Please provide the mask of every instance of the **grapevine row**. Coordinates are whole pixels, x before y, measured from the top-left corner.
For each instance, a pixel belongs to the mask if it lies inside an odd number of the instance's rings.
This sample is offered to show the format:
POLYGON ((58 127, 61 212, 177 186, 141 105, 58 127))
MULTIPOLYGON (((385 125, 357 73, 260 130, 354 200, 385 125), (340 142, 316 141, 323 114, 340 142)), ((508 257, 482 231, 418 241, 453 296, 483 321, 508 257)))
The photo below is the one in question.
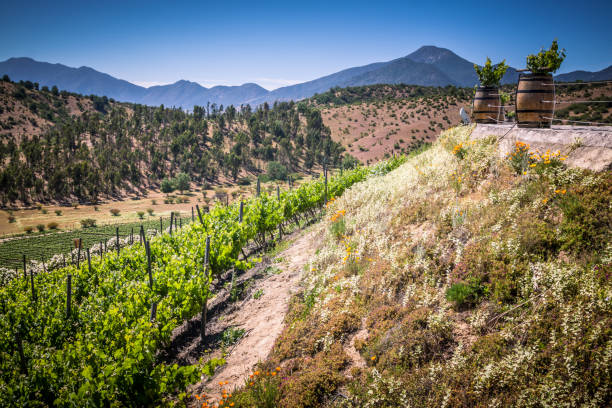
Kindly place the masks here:
MULTIPOLYGON (((248 262, 239 256, 249 241, 265 247, 269 236, 288 223, 298 223, 312 216, 325 202, 325 181, 321 178, 274 198, 266 194, 244 201, 244 222, 239 222, 240 205, 216 206, 194 223, 170 234, 163 234, 150 240, 148 244, 154 286, 150 287, 146 246, 139 243, 126 248, 119 254, 109 253, 103 257, 91 256, 91 269, 87 263, 65 267, 24 279, 16 279, 0 290, 0 406, 146 406, 163 404, 169 396, 180 394, 188 384, 196 382, 203 373, 210 373, 214 361, 204 365, 182 366, 159 363, 157 353, 169 344, 173 329, 185 320, 197 315, 210 297, 211 282, 221 274, 233 268, 248 268, 248 262), (66 275, 71 275, 72 294, 67 317, 66 275), (206 260, 206 237, 210 238, 210 253, 206 260), (150 306, 154 304, 156 309, 152 320, 150 306)), ((331 179, 327 186, 329 197, 340 196, 347 188, 373 174, 384 174, 400 165, 405 160, 399 156, 369 168, 359 167, 331 179)))

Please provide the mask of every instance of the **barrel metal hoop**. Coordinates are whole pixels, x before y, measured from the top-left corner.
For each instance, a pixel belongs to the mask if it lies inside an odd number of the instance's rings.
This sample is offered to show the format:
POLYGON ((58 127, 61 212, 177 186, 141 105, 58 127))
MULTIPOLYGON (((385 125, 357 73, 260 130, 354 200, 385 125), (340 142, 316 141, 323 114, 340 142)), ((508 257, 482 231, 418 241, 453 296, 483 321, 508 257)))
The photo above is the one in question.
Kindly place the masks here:
POLYGON ((545 90, 547 89, 542 90, 538 89, 535 89, 531 90, 517 90, 517 93, 523 93, 527 94, 536 93, 542 93, 550 94, 554 93, 550 90, 545 90))
MULTIPOLYGON (((550 79, 550 77, 542 76, 538 77, 532 77, 528 78, 522 77, 520 79, 521 83, 523 81, 527 82, 528 81, 544 81, 542 80, 550 79)), ((552 84, 552 81, 551 82, 552 84)))

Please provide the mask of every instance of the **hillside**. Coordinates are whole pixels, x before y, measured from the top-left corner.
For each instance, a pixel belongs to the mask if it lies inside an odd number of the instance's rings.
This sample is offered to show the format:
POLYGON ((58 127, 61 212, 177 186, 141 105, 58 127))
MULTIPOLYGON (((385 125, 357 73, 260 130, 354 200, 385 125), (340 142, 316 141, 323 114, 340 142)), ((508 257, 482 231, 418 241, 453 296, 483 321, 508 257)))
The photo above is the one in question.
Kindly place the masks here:
MULTIPOLYGON (((197 185, 224 183, 234 184, 244 177, 254 177, 268 170, 268 162, 279 162, 286 170, 279 174, 284 179, 286 172, 308 172, 320 165, 327 153, 331 167, 339 165, 343 151, 365 163, 372 163, 398 152, 407 152, 421 145, 435 140, 440 130, 459 123, 459 108, 471 109, 472 89, 449 86, 443 88, 402 85, 378 85, 332 89, 299 103, 280 103, 271 107, 265 104, 254 110, 247 106, 240 112, 232 107, 222 111, 215 105, 205 108, 196 107, 193 114, 178 109, 130 104, 93 96, 87 97, 44 87, 36 89, 37 85, 29 82, 15 83, 3 81, 0 85, 0 200, 6 205, 20 206, 38 202, 49 203, 92 202, 96 200, 146 194, 149 190, 159 188, 163 180, 185 172, 197 185)), ((590 122, 612 123, 612 103, 574 103, 574 101, 609 100, 612 93, 612 84, 594 84, 558 86, 556 118, 590 122)), ((510 96, 509 105, 514 103, 514 85, 506 85, 501 89, 510 96)))
MULTIPOLYGON (((105 96, 121 101, 156 106, 161 105, 179 107, 191 110, 195 105, 204 106, 209 104, 238 106, 244 104, 255 106, 268 102, 270 105, 277 101, 295 101, 308 98, 318 93, 323 93, 334 87, 349 87, 379 84, 402 84, 428 86, 445 86, 472 87, 479 82, 473 68, 474 63, 463 58, 448 49, 434 46, 424 46, 406 56, 389 61, 372 63, 357 67, 348 68, 332 74, 294 85, 287 86, 269 91, 256 84, 248 83, 237 86, 216 86, 208 88, 187 80, 180 80, 172 84, 156 86, 145 88, 84 66, 77 68, 37 61, 30 58, 13 58, 0 62, 0 76, 6 74, 15 81, 31 81, 50 88, 56 86, 61 90, 87 95, 105 96)), ((557 75, 557 81, 591 81, 612 79, 611 67, 597 72, 578 71, 557 75)), ((502 80, 502 84, 515 84, 518 77, 516 70, 511 67, 502 80)))
POLYGON ((605 406, 612 399, 612 282, 612 234, 612 179, 609 174, 564 168, 562 156, 533 157, 534 166, 519 165, 521 156, 529 157, 528 146, 519 145, 513 158, 498 158, 496 139, 470 140, 471 127, 460 127, 445 131, 429 150, 409 158, 406 164, 386 175, 369 179, 352 187, 325 209, 325 218, 310 234, 312 258, 303 269, 300 292, 291 299, 285 327, 265 361, 252 369, 250 377, 219 387, 213 379, 203 391, 208 395, 219 395, 235 407, 468 407, 605 406))
MULTIPOLYGON (((443 88, 402 85, 374 85, 361 87, 337 88, 313 97, 308 100, 321 110, 324 123, 330 128, 332 139, 342 144, 348 153, 365 163, 372 163, 399 152, 405 153, 425 143, 429 143, 435 140, 441 130, 460 123, 459 109, 463 106, 469 114, 472 109, 473 89, 448 86, 443 88)), ((572 123, 564 120, 579 121, 581 126, 589 122, 612 124, 612 84, 593 83, 576 85, 559 85, 556 89, 556 98, 558 102, 555 112, 555 125, 572 123), (574 103, 590 101, 609 101, 611 102, 574 103)), ((502 90, 509 98, 508 105, 514 105, 516 85, 503 85, 502 90)), ((514 108, 505 109, 510 121, 513 120, 514 108)))
POLYGON ((1 81, 0 87, 0 200, 3 205, 25 205, 34 202, 95 202, 100 199, 146 194, 147 190, 158 188, 163 180, 184 173, 197 185, 225 182, 235 183, 241 179, 248 184, 258 175, 268 169, 267 163, 277 162, 275 177, 286 179, 289 172, 306 172, 321 164, 326 156, 329 164, 337 166, 341 161, 343 148, 331 139, 318 110, 292 103, 278 104, 271 108, 265 105, 256 110, 246 109, 239 111, 231 107, 222 111, 215 105, 208 108, 195 107, 193 114, 180 109, 120 103, 105 97, 87 97, 38 86, 30 82, 16 83, 1 81))

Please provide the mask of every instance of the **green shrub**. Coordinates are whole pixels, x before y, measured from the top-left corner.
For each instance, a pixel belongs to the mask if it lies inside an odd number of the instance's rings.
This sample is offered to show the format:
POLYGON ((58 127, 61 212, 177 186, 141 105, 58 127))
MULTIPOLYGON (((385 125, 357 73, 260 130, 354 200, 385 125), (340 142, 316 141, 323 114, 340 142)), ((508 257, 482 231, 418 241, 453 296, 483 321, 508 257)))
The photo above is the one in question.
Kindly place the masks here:
POLYGON ((57 209, 56 211, 55 209, 55 213, 57 216, 61 216, 62 214, 62 210, 57 209))
POLYGON ((268 162, 267 169, 267 175, 270 180, 286 180, 288 175, 287 168, 279 162, 275 161, 270 161, 272 162, 268 162))
POLYGON ((16 222, 16 217, 13 215, 9 215, 8 218, 9 223, 13 223, 16 222))
POLYGON ((166 194, 173 192, 176 188, 175 184, 173 180, 168 178, 164 178, 166 179, 162 180, 161 187, 160 187, 162 192, 166 194))
POLYGON ((342 216, 335 219, 330 226, 330 230, 331 234, 335 237, 335 239, 339 241, 342 239, 346 232, 346 225, 345 220, 343 216, 342 216))
POLYGON ((115 208, 113 209, 111 209, 110 212, 112 216, 119 216, 120 214, 120 210, 115 208))
POLYGON ((137 214, 139 218, 140 219, 144 219, 144 216, 145 212, 143 211, 138 211, 137 214))
POLYGON ((556 38, 552 43, 549 50, 545 50, 542 48, 538 54, 532 54, 527 56, 527 64, 526 62, 527 69, 533 73, 553 73, 557 71, 566 56, 565 49, 559 50, 556 38))
POLYGON ((225 329, 222 335, 221 343, 223 347, 228 347, 236 343, 245 333, 245 329, 241 328, 230 327, 230 328, 225 329))
POLYGON ((242 177, 238 179, 238 185, 245 186, 250 185, 251 183, 251 179, 248 177, 242 177))
POLYGON ((505 64, 505 60, 493 66, 491 60, 487 57, 485 65, 481 69, 478 65, 474 64, 474 68, 479 79, 481 86, 485 87, 492 86, 499 86, 500 82, 506 71, 509 67, 505 64))
POLYGON ((446 296, 447 300, 454 302, 457 309, 462 309, 476 305, 486 292, 486 288, 480 284, 477 280, 470 280, 470 284, 462 283, 454 283, 446 292, 446 296))
POLYGON ((86 228, 95 227, 96 225, 96 220, 91 218, 87 218, 80 220, 80 221, 82 228, 86 228))
POLYGON ((45 225, 43 224, 39 224, 35 227, 37 228, 39 232, 43 232, 45 229, 45 225))
POLYGON ((51 222, 47 224, 48 229, 53 230, 58 229, 58 225, 60 225, 56 222, 51 222))
POLYGON ((151 208, 149 208, 146 210, 149 215, 152 216, 154 214, 154 210, 151 208))
POLYGON ((33 226, 26 226, 24 229, 24 231, 28 234, 32 233, 32 232, 34 228, 33 226))

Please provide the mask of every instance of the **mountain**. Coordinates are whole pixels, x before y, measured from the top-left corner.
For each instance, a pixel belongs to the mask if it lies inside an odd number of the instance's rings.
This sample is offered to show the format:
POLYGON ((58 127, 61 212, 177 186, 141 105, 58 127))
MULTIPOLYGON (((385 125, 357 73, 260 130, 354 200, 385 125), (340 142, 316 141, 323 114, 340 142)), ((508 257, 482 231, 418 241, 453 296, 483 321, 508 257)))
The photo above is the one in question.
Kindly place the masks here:
MULTIPOLYGON (((304 83, 280 88, 256 99, 247 101, 252 104, 259 104, 265 102, 296 100, 312 96, 316 93, 322 93, 333 87, 342 87, 378 84, 406 84, 426 86, 442 86, 451 85, 463 87, 471 87, 478 83, 478 79, 473 67, 473 63, 460 57, 448 49, 432 46, 423 46, 416 51, 404 57, 386 62, 381 62, 344 70, 337 73, 304 83)), ((509 68, 501 83, 512 83, 517 81, 519 75, 514 68, 509 68)))
POLYGON ((145 88, 100 72, 88 67, 73 68, 60 64, 54 64, 36 61, 30 58, 12 58, 0 63, 0 74, 7 74, 13 81, 26 80, 37 82, 42 86, 56 86, 60 89, 85 95, 95 94, 101 96, 103 95, 121 101, 139 103, 150 105, 160 105, 173 106, 191 109, 195 105, 205 106, 208 102, 227 105, 233 104, 238 105, 248 99, 253 99, 268 93, 266 89, 251 83, 238 86, 216 86, 208 89, 194 82, 180 80, 173 84, 145 88))
POLYGON ((36 61, 30 58, 12 58, 0 63, 0 71, 1 75, 8 74, 13 81, 26 80, 37 82, 42 86, 56 86, 60 89, 78 93, 85 95, 93 94, 101 96, 105 95, 123 101, 135 101, 144 95, 145 88, 138 86, 127 81, 118 79, 88 67, 73 68, 60 64, 54 64, 36 61))
POLYGON ((557 75, 555 78, 556 81, 562 82, 585 81, 583 82, 592 81, 599 81, 612 80, 612 64, 610 66, 600 71, 594 72, 585 71, 579 70, 564 74, 557 75))
MULTIPOLYGON (((380 84, 404 84, 428 86, 441 86, 452 85, 462 87, 471 87, 477 84, 478 80, 473 68, 473 63, 459 56, 450 50, 434 46, 423 46, 409 55, 386 62, 378 62, 346 69, 314 80, 269 91, 252 82, 238 86, 216 86, 208 89, 194 82, 181 80, 171 84, 145 88, 100 72, 88 67, 73 68, 63 65, 36 61, 30 58, 12 58, 0 63, 0 75, 7 74, 14 80, 29 80, 49 87, 56 85, 61 89, 84 94, 105 95, 116 100, 153 105, 173 106, 190 109, 195 105, 205 106, 208 102, 224 106, 246 104, 257 105, 267 102, 299 100, 327 91, 331 88, 380 84)), ((588 81, 612 79, 612 66, 598 72, 576 71, 556 76, 557 81, 588 81)), ((517 83, 518 75, 516 69, 510 67, 502 80, 503 84, 517 83)))
MULTIPOLYGON (((436 68, 451 78, 460 86, 467 87, 471 87, 478 83, 478 78, 474 70, 474 63, 458 56, 450 50, 433 46, 424 46, 406 57, 413 61, 427 64, 436 68)), ((514 68, 510 67, 502 79, 502 84, 517 82, 518 74, 514 68)))

